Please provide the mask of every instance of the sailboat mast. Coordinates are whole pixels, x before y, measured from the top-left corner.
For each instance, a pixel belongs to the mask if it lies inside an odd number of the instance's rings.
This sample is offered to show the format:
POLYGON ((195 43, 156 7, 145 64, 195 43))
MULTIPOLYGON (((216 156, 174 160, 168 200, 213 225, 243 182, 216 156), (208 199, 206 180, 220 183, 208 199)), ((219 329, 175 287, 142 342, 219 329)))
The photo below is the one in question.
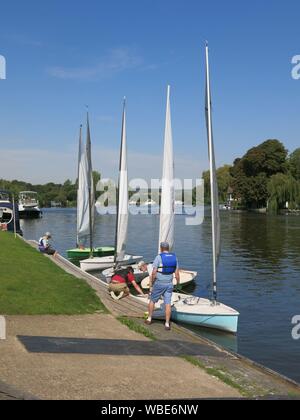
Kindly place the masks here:
POLYGON ((82 152, 82 123, 80 126, 79 135, 79 139, 78 156, 78 164, 77 179, 79 179, 79 172, 80 160, 82 152))
POLYGON ((214 153, 212 131, 211 101, 210 78, 209 58, 209 54, 208 43, 206 43, 206 104, 207 124, 208 142, 209 150, 210 172, 211 201, 212 230, 212 241, 213 263, 213 301, 216 302, 217 300, 217 247, 216 216, 216 207, 217 203, 215 201, 215 170, 214 153))
POLYGON ((124 138, 126 127, 126 99, 124 96, 123 105, 122 125, 121 136, 121 145, 120 149, 119 166, 118 190, 117 192, 116 213, 116 224, 115 241, 115 245, 114 264, 116 268, 119 249, 118 248, 118 239, 120 224, 120 202, 121 196, 120 198, 121 190, 121 178, 122 164, 124 148, 124 138))
POLYGON ((92 210, 93 212, 92 206, 93 208, 92 197, 92 190, 93 186, 92 179, 92 170, 91 149, 90 129, 89 122, 89 115, 87 111, 87 141, 86 146, 87 150, 88 170, 88 186, 89 208, 89 226, 90 248, 90 256, 92 259, 93 255, 93 217, 92 210))
POLYGON ((78 195, 79 187, 80 168, 80 164, 82 152, 82 124, 80 125, 79 138, 78 159, 78 163, 77 180, 78 184, 77 191, 77 236, 76 247, 80 246, 79 245, 79 226, 78 228, 79 220, 79 214, 78 207, 79 193, 78 195))

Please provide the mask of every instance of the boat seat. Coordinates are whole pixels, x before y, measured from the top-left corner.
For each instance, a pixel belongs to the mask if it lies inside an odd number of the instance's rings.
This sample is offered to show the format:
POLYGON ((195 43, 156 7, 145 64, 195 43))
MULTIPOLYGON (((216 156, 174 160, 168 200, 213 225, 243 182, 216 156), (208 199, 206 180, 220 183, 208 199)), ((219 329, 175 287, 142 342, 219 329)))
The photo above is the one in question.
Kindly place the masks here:
POLYGON ((183 300, 183 302, 184 304, 192 306, 195 305, 199 304, 201 298, 193 296, 194 297, 189 297, 183 300))

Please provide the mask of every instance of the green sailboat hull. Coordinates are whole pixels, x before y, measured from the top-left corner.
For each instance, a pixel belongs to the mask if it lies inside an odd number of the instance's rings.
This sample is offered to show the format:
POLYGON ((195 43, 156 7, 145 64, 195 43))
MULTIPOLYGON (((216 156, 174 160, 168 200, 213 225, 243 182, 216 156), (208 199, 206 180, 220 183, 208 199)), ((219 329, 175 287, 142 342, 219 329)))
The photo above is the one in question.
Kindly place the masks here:
MULTIPOLYGON (((73 249, 67 250, 67 253, 68 259, 74 260, 75 259, 80 260, 84 259, 89 258, 90 254, 90 248, 86 248, 82 249, 76 248, 78 249, 73 249)), ((114 255, 115 249, 116 248, 112 247, 107 246, 105 247, 95 247, 93 250, 93 256, 96 257, 101 257, 114 255)))

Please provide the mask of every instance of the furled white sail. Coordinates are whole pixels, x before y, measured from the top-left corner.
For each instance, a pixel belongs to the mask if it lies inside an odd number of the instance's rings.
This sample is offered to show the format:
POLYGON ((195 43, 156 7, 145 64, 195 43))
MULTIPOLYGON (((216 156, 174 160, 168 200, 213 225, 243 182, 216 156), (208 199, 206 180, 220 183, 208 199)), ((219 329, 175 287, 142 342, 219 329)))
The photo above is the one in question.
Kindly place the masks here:
POLYGON ((215 159, 212 124, 212 115, 211 98, 210 81, 209 54, 208 45, 206 45, 206 92, 205 109, 207 128, 208 145, 210 166, 211 203, 212 225, 213 260, 213 288, 214 298, 216 301, 217 295, 217 266, 221 252, 220 229, 220 215, 219 211, 218 188, 215 159))
POLYGON ((122 126, 121 142, 120 155, 119 176, 119 180, 117 210, 117 218, 116 241, 116 262, 120 261, 124 259, 127 238, 128 220, 128 184, 127 161, 127 152, 126 129, 126 104, 124 99, 122 126))
POLYGON ((80 128, 79 144, 78 163, 78 179, 77 202, 77 245, 84 245, 87 240, 90 231, 89 218, 89 202, 88 179, 88 164, 86 150, 82 143, 82 125, 80 128))
POLYGON ((95 222, 95 194, 93 178, 92 162, 91 151, 91 138, 90 133, 89 116, 87 112, 87 131, 86 148, 86 152, 88 167, 88 171, 87 178, 88 182, 89 204, 89 226, 90 246, 91 251, 93 248, 94 222, 95 222))
POLYGON ((170 86, 168 86, 167 93, 166 121, 165 126, 164 151, 162 180, 161 187, 161 199, 160 220, 159 243, 164 242, 168 242, 172 250, 174 243, 174 203, 175 199, 174 188, 174 168, 173 147, 170 102, 170 86))

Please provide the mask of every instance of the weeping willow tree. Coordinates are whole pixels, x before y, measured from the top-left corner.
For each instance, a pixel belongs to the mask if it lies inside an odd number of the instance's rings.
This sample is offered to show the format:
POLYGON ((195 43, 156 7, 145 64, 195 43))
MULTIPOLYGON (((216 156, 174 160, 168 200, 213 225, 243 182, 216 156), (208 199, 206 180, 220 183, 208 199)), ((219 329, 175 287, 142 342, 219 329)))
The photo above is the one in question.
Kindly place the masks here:
POLYGON ((300 204, 300 182, 295 179, 292 175, 279 173, 272 176, 268 183, 268 193, 269 211, 275 214, 279 210, 285 208, 287 202, 290 209, 294 209, 299 208, 300 204))

